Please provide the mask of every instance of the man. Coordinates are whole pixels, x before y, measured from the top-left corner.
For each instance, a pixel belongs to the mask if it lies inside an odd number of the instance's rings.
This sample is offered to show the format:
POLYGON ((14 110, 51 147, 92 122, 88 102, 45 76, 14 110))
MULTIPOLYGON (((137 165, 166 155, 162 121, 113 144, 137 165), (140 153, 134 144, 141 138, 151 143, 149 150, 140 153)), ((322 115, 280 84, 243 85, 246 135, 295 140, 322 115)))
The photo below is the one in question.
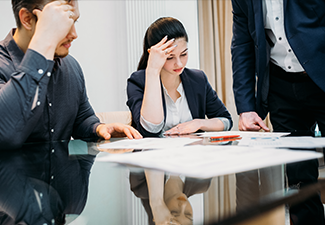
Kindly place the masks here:
POLYGON ((95 115, 87 97, 84 80, 81 68, 75 59, 69 55, 69 49, 73 40, 77 38, 74 22, 79 18, 78 1, 24 0, 12 0, 12 5, 17 25, 0 44, 0 165, 1 182, 0 207, 0 223, 11 224, 52 224, 54 219, 59 225, 59 221, 64 222, 64 213, 79 214, 83 208, 87 199, 89 174, 95 157, 87 155, 77 159, 68 155, 68 143, 70 139, 99 138, 108 139, 112 136, 125 135, 129 138, 141 138, 140 134, 130 126, 119 124, 101 124, 95 115))
MULTIPOLYGON (((233 86, 239 121, 239 130, 257 131, 261 129, 270 131, 263 121, 269 111, 271 121, 274 131, 300 132, 309 133, 317 123, 323 135, 325 134, 325 68, 323 64, 325 57, 324 29, 325 25, 325 2, 321 0, 300 1, 278 0, 232 0, 233 8, 233 31, 232 50, 233 72, 233 86)), ((324 224, 324 216, 322 206, 318 196, 310 202, 291 210, 291 219, 294 224, 324 224)), ((317 182, 318 173, 317 162, 309 161, 303 165, 287 165, 287 172, 290 185, 303 186, 312 182, 317 182)))
POLYGON ((119 124, 100 124, 98 119, 88 101, 82 71, 76 60, 68 54, 72 41, 77 38, 74 22, 79 18, 78 1, 25 0, 12 0, 12 5, 18 29, 13 29, 4 40, 0 42, 0 125, 0 141, 1 149, 16 149, 26 142, 66 140, 72 137, 77 138, 97 137, 108 139, 113 135, 124 133, 128 138, 141 138, 140 134, 130 126, 119 124))

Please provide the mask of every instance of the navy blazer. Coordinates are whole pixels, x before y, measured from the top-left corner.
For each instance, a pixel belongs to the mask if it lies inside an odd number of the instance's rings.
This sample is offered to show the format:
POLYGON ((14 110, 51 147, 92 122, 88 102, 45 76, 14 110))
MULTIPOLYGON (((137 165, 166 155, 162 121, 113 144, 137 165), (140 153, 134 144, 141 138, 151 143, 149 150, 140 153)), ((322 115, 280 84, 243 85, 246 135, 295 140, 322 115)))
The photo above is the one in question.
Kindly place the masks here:
MULTIPOLYGON (((256 111, 263 120, 267 114, 267 100, 269 81, 269 64, 271 43, 266 40, 263 15, 262 0, 232 0, 233 10, 233 36, 231 49, 232 55, 233 79, 233 88, 238 115, 243 112, 256 111)), ((287 38, 300 63, 313 81, 325 92, 325 68, 323 65, 325 61, 325 0, 283 0, 284 8, 284 26, 287 38)))
MULTIPOLYGON (((206 76, 203 71, 185 68, 180 76, 191 114, 194 120, 197 118, 204 119, 206 115, 208 118, 223 117, 230 119, 232 128, 232 120, 230 114, 209 83, 206 76)), ((127 81, 127 95, 128 97, 127 104, 132 114, 132 124, 144 137, 150 137, 159 136, 161 132, 157 133, 150 133, 141 126, 140 121, 140 112, 142 104, 145 85, 145 70, 140 70, 133 73, 127 81)), ((166 118, 166 105, 164 96, 162 93, 162 98, 164 113, 164 121, 166 118)), ((163 92, 163 88, 161 85, 161 91, 163 92)))

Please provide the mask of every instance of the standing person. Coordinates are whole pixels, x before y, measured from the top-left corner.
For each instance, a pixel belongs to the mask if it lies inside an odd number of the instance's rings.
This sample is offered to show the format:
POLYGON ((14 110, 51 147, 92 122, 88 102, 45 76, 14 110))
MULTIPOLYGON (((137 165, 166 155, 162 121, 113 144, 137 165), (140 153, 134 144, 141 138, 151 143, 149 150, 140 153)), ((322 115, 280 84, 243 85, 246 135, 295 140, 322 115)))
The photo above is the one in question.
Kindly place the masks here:
MULTIPOLYGON (((309 131, 317 121, 322 134, 325 135, 325 70, 322 65, 325 58, 325 43, 324 39, 325 15, 325 2, 321 0, 301 1, 277 0, 263 0, 259 1, 251 0, 232 0, 233 10, 233 38, 232 42, 233 86, 237 111, 239 115, 239 130, 245 130, 256 131, 261 129, 270 131, 263 121, 269 111, 271 121, 274 131, 290 132, 295 131, 309 131)), ((302 204, 290 209, 291 221, 295 224, 324 224, 324 211, 319 196, 315 196, 302 204)), ((318 162, 314 160, 304 163, 287 165, 288 182, 290 186, 301 187, 313 182, 317 182, 318 172, 318 162)))
POLYGON ((18 29, 12 29, 6 38, 0 42, 0 133, 0 140, 1 150, 18 149, 25 143, 47 141, 68 140, 72 137, 77 138, 98 137, 109 139, 111 135, 124 134, 131 138, 141 138, 140 134, 132 127, 120 124, 100 124, 88 100, 86 92, 83 73, 78 63, 69 53, 69 49, 73 40, 77 38, 77 35, 74 24, 79 17, 78 1, 26 0, 12 0, 12 6, 18 29))
POLYGON ((132 112, 133 124, 140 132, 144 136, 160 136, 164 134, 187 134, 195 132, 199 130, 208 131, 213 131, 230 130, 232 126, 232 121, 229 113, 226 108, 208 82, 207 78, 203 71, 185 68, 188 58, 188 36, 181 22, 176 19, 169 17, 164 17, 156 20, 147 30, 144 39, 143 53, 138 66, 138 71, 134 72, 128 80, 127 89, 128 100, 127 104, 132 112), (206 115, 209 119, 205 119, 206 115))

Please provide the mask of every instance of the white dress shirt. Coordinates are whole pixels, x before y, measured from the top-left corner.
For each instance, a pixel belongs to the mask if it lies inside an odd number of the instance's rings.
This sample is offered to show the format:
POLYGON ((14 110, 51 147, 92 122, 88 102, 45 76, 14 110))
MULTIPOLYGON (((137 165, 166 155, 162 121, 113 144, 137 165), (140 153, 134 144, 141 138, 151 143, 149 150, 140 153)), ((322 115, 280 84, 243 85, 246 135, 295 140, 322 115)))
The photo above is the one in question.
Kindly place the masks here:
MULTIPOLYGON (((162 128, 162 135, 166 131, 181 123, 193 120, 188 104, 183 87, 182 82, 178 86, 177 90, 181 96, 174 103, 173 99, 169 95, 167 90, 163 85, 163 93, 165 98, 166 104, 166 120, 164 124, 164 119, 158 124, 154 124, 144 119, 141 114, 140 121, 141 125, 148 131, 152 133, 158 133, 162 128)), ((217 117, 222 121, 224 125, 224 130, 229 130, 230 122, 227 118, 217 117)))
POLYGON ((263 0, 263 5, 264 25, 267 34, 271 40, 274 44, 274 46, 271 50, 271 62, 272 62, 288 72, 300 72, 304 71, 303 67, 302 67, 297 58, 286 37, 284 26, 284 17, 283 4, 283 0, 263 0))

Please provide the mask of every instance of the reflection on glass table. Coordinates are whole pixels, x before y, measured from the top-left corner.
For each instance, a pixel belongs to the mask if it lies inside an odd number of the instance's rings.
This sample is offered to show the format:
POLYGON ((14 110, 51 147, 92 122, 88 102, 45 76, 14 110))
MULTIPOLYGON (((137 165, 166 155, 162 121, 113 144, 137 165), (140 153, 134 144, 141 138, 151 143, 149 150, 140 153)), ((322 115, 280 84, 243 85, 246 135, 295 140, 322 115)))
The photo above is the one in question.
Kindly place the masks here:
MULTIPOLYGON (((0 224, 68 224, 72 225, 101 224, 141 225, 146 224, 162 224, 170 222, 177 224, 242 224, 249 219, 277 209, 277 218, 281 218, 279 224, 285 224, 285 204, 294 205, 316 194, 325 186, 324 182, 320 182, 297 189, 288 188, 285 182, 286 172, 283 165, 272 166, 241 172, 212 177, 208 179, 197 179, 145 168, 98 161, 101 157, 112 156, 117 154, 130 155, 141 154, 139 149, 100 149, 99 146, 105 141, 91 140, 86 141, 76 140, 69 140, 60 142, 44 143, 37 143, 26 145, 21 151, 13 152, 1 152, 0 175, 0 224)), ((204 137, 191 145, 199 147, 206 143, 204 137)), ((237 144, 234 142, 222 143, 229 145, 237 144)), ((121 139, 111 139, 115 141, 121 139)))
POLYGON ((95 155, 83 154, 85 155, 69 155, 68 146, 68 141, 63 141, 59 142, 41 143, 25 144, 20 150, 14 151, 0 151, 0 224, 65 224, 65 214, 80 214, 84 208, 87 198, 90 171, 94 161, 95 155))
POLYGON ((158 225, 169 224, 193 224, 193 210, 188 198, 193 195, 203 193, 209 189, 211 179, 199 179, 189 178, 172 175, 165 175, 163 171, 146 170, 143 172, 130 172, 130 187, 132 191, 141 201, 148 215, 148 224, 154 224, 158 225))

